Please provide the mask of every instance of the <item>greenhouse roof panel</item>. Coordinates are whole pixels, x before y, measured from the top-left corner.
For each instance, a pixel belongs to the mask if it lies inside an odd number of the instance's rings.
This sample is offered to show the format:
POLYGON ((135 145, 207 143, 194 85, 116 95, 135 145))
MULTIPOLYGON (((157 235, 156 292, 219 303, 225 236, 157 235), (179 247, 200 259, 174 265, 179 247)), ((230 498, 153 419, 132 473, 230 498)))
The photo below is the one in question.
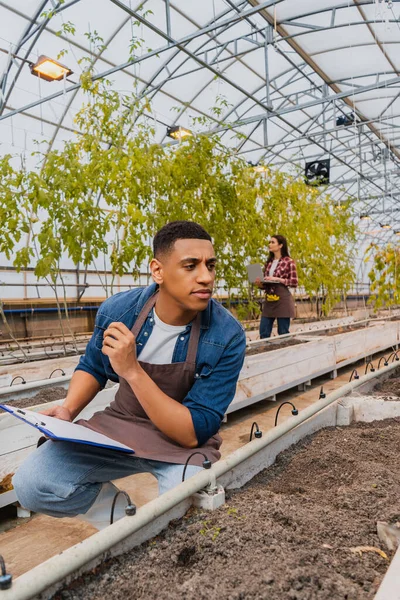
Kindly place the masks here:
POLYGON ((12 3, 0 2, 0 68, 1 112, 0 117, 1 151, 27 154, 31 166, 38 136, 50 147, 59 148, 64 140, 73 137, 74 117, 84 101, 77 84, 87 64, 81 60, 88 56, 97 75, 106 74, 120 93, 129 93, 137 82, 139 92, 151 98, 157 141, 166 143, 166 125, 180 124, 189 128, 192 116, 209 115, 212 121, 205 131, 220 130, 225 143, 234 146, 239 142, 234 136, 223 133, 226 122, 247 134, 247 139, 240 146, 240 152, 246 160, 256 153, 281 167, 285 160, 303 170, 305 158, 331 157, 331 179, 359 200, 361 210, 365 197, 380 195, 383 200, 388 187, 398 181, 400 106, 398 98, 400 82, 400 1, 375 3, 371 0, 256 0, 195 0, 97 0, 96 5, 88 0, 67 0, 63 3, 47 0, 16 0, 12 3), (32 78, 29 66, 42 54, 55 58, 61 54, 60 60, 74 72, 67 81, 47 82, 32 78), (211 110, 222 96, 227 102, 219 123, 211 110), (379 151, 385 162, 373 160, 379 151), (385 179, 385 168, 391 179, 385 179))

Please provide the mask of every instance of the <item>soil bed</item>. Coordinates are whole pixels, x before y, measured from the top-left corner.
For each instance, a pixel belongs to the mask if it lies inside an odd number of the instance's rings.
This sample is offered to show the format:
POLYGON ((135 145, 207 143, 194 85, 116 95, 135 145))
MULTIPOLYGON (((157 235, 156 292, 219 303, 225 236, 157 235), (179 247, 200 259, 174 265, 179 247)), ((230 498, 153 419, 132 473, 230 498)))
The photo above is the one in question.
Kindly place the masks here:
POLYGON ((171 524, 167 530, 152 540, 118 558, 110 560, 58 593, 53 598, 65 600, 139 600, 243 599, 284 600, 372 600, 394 554, 383 548, 376 534, 376 521, 400 521, 400 475, 398 467, 398 449, 400 445, 400 418, 366 424, 361 423, 345 428, 329 428, 307 438, 279 456, 274 466, 261 473, 241 489, 228 494, 227 504, 212 514, 193 509, 182 519, 171 524), (356 547, 376 547, 371 549, 356 551, 356 547), (379 550, 386 552, 387 559, 380 554, 379 550))
MULTIPOLYGON (((39 390, 35 396, 19 398, 12 402, 11 405, 20 408, 26 408, 32 406, 43 404, 62 399, 66 398, 68 389, 59 386, 57 387, 45 387, 39 390)), ((111 381, 107 381, 104 390, 115 386, 115 383, 111 381)), ((7 404, 8 400, 3 403, 7 404)), ((0 413, 2 412, 0 408, 0 413)))
POLYGON ((290 339, 288 340, 279 342, 278 340, 273 342, 266 342, 262 345, 248 349, 246 351, 246 357, 249 356, 260 354, 268 352, 282 349, 287 347, 294 346, 302 344, 307 343, 307 341, 294 339, 290 339))
POLYGON ((336 327, 332 329, 326 330, 308 330, 310 331, 304 330, 302 333, 303 335, 312 336, 330 337, 345 333, 348 333, 360 330, 366 328, 366 323, 355 325, 345 325, 336 327))
POLYGON ((67 394, 67 390, 61 387, 57 387, 51 388, 46 387, 39 390, 34 396, 18 398, 10 404, 14 407, 25 408, 37 405, 46 403, 65 398, 67 394))
POLYGON ((378 384, 370 393, 371 395, 375 395, 379 394, 381 396, 386 395, 390 397, 394 397, 393 400, 400 398, 400 378, 398 372, 394 376, 378 384))

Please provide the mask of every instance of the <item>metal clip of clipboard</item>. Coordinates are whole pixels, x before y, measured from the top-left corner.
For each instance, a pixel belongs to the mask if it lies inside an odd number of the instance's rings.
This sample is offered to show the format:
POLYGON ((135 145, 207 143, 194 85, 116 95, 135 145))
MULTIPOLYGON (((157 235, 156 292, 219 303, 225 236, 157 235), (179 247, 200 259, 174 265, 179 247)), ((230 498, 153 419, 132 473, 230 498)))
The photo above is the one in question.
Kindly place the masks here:
POLYGON ((31 415, 25 411, 22 410, 17 408, 15 411, 15 412, 20 414, 23 415, 24 419, 33 425, 37 427, 39 426, 43 426, 42 427, 46 425, 45 423, 41 421, 37 422, 35 418, 34 419, 33 421, 28 418, 28 416, 30 417, 31 415))

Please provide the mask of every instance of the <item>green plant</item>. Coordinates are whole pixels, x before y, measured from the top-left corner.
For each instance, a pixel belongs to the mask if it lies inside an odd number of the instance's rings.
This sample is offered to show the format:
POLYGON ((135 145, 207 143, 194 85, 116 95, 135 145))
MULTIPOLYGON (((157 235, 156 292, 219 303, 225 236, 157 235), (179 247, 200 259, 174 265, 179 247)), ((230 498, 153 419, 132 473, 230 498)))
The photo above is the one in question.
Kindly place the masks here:
POLYGON ((220 533, 222 528, 220 527, 215 526, 209 527, 210 521, 203 521, 203 527, 199 532, 201 535, 210 537, 213 542, 216 540, 220 533))
POLYGON ((243 515, 241 516, 237 513, 239 512, 237 508, 232 507, 228 505, 225 505, 225 509, 227 510, 227 514, 239 520, 245 519, 245 516, 243 515))
POLYGON ((372 294, 369 302, 374 305, 375 309, 386 306, 391 306, 400 304, 400 275, 399 271, 400 265, 400 247, 396 244, 388 244, 384 247, 380 247, 375 244, 371 244, 367 250, 365 262, 372 260, 372 267, 369 276, 371 283, 370 289, 372 294))
MULTIPOLYGON (((212 236, 218 260, 217 283, 232 297, 242 300, 237 309, 239 317, 252 313, 258 316, 260 292, 249 288, 245 265, 250 262, 265 262, 269 237, 279 232, 288 238, 292 255, 297 263, 300 283, 310 295, 321 299, 321 311, 327 312, 340 293, 351 285, 354 278, 351 253, 343 251, 356 239, 350 208, 336 209, 329 197, 299 180, 296 173, 291 175, 271 169, 259 174, 232 150, 225 147, 218 135, 195 134, 175 145, 161 146, 154 141, 153 122, 146 116, 151 108, 147 99, 113 90, 111 82, 92 80, 92 63, 81 77, 82 88, 87 100, 75 118, 77 135, 60 149, 37 153, 41 161, 39 170, 30 172, 12 167, 10 156, 0 160, 0 251, 10 258, 25 234, 27 243, 14 254, 14 267, 22 269, 33 263, 36 276, 50 282, 60 310, 57 288, 62 285, 65 313, 68 321, 68 305, 60 262, 66 257, 85 268, 94 267, 100 258, 110 261, 111 281, 98 275, 106 295, 114 292, 116 278, 127 273, 136 274, 151 256, 150 240, 158 229, 170 220, 189 219, 203 224, 212 236)), ((226 99, 220 95, 211 114, 219 120, 228 106, 226 99)), ((101 51, 104 42, 95 30, 87 38, 101 51)), ((68 22, 65 26, 73 33, 73 25, 68 22)), ((201 121, 193 124, 201 128, 205 123, 201 121)))

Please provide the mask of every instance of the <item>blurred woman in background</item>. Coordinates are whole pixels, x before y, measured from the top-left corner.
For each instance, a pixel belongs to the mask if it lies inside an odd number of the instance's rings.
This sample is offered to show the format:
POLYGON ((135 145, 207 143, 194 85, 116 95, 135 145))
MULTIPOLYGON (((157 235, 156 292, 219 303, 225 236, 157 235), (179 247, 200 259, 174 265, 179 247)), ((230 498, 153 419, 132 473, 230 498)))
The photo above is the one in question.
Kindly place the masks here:
POLYGON ((263 269, 264 275, 264 281, 256 280, 256 285, 261 289, 265 289, 265 301, 263 307, 260 325, 260 339, 270 338, 275 319, 277 319, 278 329, 278 335, 283 335, 289 333, 290 323, 290 319, 295 316, 295 306, 293 297, 288 288, 296 288, 298 284, 298 280, 296 266, 294 260, 290 257, 286 238, 281 235, 275 235, 271 237, 269 244, 269 255, 263 269))

